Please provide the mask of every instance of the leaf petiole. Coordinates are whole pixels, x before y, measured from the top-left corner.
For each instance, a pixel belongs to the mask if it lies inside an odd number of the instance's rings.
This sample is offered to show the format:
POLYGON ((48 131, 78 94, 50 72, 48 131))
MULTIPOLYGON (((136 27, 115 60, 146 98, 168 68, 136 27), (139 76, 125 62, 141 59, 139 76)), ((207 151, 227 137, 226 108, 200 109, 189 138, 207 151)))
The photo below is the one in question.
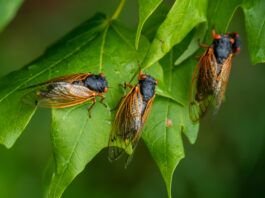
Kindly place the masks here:
POLYGON ((123 8, 126 1, 127 0, 121 0, 117 8, 111 18, 111 20, 116 20, 119 16, 123 8))

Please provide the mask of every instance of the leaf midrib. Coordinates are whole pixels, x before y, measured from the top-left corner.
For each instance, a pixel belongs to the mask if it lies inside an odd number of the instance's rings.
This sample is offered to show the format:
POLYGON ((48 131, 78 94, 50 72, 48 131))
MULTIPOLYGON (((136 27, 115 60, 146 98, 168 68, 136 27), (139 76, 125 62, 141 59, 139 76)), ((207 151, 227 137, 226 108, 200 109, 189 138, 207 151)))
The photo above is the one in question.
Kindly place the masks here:
MULTIPOLYGON (((168 146, 167 142, 168 138, 168 134, 169 128, 167 127, 165 127, 166 130, 165 131, 166 135, 165 133, 165 140, 164 138, 165 144, 165 154, 166 158, 165 163, 166 161, 166 168, 165 166, 166 172, 166 177, 168 177, 168 157, 167 159, 168 154, 167 152, 168 146)), ((170 70, 169 68, 170 73, 172 72, 173 68, 173 51, 171 50, 169 55, 170 57, 170 61, 169 66, 170 64, 170 70)), ((167 100, 167 106, 166 113, 166 117, 164 121, 164 125, 165 124, 169 116, 170 102, 168 98, 167 100)), ((172 83, 172 75, 169 75, 169 81, 168 79, 169 85, 169 91, 171 91, 172 83)))
POLYGON ((135 50, 135 48, 134 47, 128 39, 127 40, 125 36, 124 38, 124 36, 115 26, 114 24, 112 27, 111 25, 112 28, 123 41, 132 49, 135 50))
POLYGON ((104 49, 107 33, 109 28, 109 24, 108 24, 103 33, 101 47, 100 47, 99 62, 99 73, 103 72, 102 71, 103 63, 103 59, 104 49))
POLYGON ((262 31, 264 28, 265 23, 265 19, 264 17, 262 24, 262 25, 258 32, 258 36, 255 43, 254 48, 257 48, 259 40, 260 40, 260 38, 262 31))

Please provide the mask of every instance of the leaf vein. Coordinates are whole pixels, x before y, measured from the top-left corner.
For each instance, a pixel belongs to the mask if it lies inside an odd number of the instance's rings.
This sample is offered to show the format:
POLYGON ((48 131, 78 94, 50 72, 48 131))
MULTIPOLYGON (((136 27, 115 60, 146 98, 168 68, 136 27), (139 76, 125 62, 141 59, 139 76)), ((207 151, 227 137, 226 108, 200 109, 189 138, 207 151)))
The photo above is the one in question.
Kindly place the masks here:
POLYGON ((126 39, 126 37, 113 25, 112 27, 113 29, 117 34, 128 46, 134 50, 136 49, 134 47, 128 39, 126 39))
POLYGON ((254 47, 255 49, 255 46, 258 46, 259 39, 257 38, 260 38, 262 30, 264 29, 265 22, 265 18, 264 17, 262 25, 258 32, 258 34, 254 47))
POLYGON ((104 48, 106 40, 106 36, 109 28, 109 24, 104 31, 101 45, 100 49, 99 62, 99 72, 103 71, 102 70, 103 64, 103 60, 104 48))

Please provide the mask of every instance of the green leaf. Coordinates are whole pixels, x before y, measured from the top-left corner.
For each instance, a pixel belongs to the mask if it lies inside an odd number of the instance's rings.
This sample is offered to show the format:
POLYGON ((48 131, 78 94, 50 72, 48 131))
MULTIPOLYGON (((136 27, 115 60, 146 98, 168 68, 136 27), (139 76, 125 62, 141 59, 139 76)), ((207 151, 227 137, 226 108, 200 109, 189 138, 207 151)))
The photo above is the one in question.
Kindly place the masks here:
POLYGON ((156 10, 148 19, 145 23, 142 30, 142 34, 151 41, 154 39, 156 32, 157 31, 159 27, 165 19, 167 15, 168 11, 169 13, 170 8, 169 4, 167 2, 163 1, 156 10))
POLYGON ((9 98, 9 95, 2 96, 0 102, 1 115, 0 120, 0 143, 4 145, 8 148, 10 148, 29 122, 36 109, 34 106, 30 106, 25 104, 21 101, 21 94, 16 92, 15 91, 9 98), (10 97, 12 97, 13 98, 9 100, 10 97))
POLYGON ((136 35, 135 44, 136 49, 138 49, 139 40, 141 35, 142 27, 143 29, 144 24, 147 20, 157 8, 160 4, 163 1, 161 0, 151 0, 153 1, 147 0, 138 0, 139 8, 139 19, 137 31, 136 35))
MULTIPOLYGON (((207 8, 208 14, 207 14, 209 29, 210 27, 209 32, 214 28, 215 28, 216 32, 222 32, 220 33, 226 32, 231 21, 234 13, 240 4, 242 0, 217 0, 215 1, 209 1, 208 10, 207 8)), ((211 34, 207 34, 207 41, 212 41, 211 34)))
POLYGON ((188 102, 188 92, 195 63, 195 61, 187 61, 177 67, 174 67, 175 53, 171 52, 160 61, 164 71, 164 76, 167 80, 165 82, 171 94, 176 98, 180 98, 185 102, 183 107, 181 106, 170 99, 157 96, 156 98, 149 118, 144 129, 143 138, 151 154, 158 166, 164 179, 167 189, 169 198, 171 196, 171 184, 174 171, 178 163, 184 156, 184 150, 181 135, 181 131, 185 134, 191 143, 194 143, 197 137, 198 129, 198 125, 191 122, 189 117, 188 102))
POLYGON ((248 47, 250 52, 252 63, 255 64, 263 62, 265 62, 265 17, 264 13, 265 5, 265 1, 263 0, 256 0, 250 1, 252 0, 245 0, 242 6, 245 16, 245 22, 246 30, 248 38, 248 47))
MULTIPOLYGON (((87 109, 88 104, 81 105, 76 107, 53 111, 53 123, 52 138, 56 168, 52 175, 51 182, 49 186, 48 192, 49 197, 60 197, 64 190, 71 182, 84 168, 87 163, 103 148, 107 146, 108 135, 111 121, 110 114, 110 109, 114 108, 123 94, 122 89, 117 85, 123 82, 127 82, 138 69, 137 64, 142 60, 148 49, 150 43, 145 39, 141 37, 141 44, 136 52, 134 45, 135 34, 117 23, 109 20, 104 15, 98 14, 93 18, 76 29, 48 50, 44 55, 34 62, 18 71, 13 72, 0 79, 0 104, 1 114, 10 116, 2 116, 0 120, 0 142, 9 148, 13 145, 28 123, 35 111, 35 106, 31 106, 22 102, 23 97, 29 92, 25 87, 45 81, 52 78, 69 74, 82 72, 105 73, 111 88, 106 95, 107 110, 98 103, 92 113, 92 119, 89 119, 87 109)), ((152 69, 151 74, 162 81, 163 79, 162 70, 158 64, 152 69)))
MULTIPOLYGON (((99 33, 106 25, 106 18, 101 15, 97 15, 91 20, 82 25, 59 42, 47 51, 42 57, 18 71, 13 72, 5 76, 0 79, 0 110, 1 115, 7 115, 5 116, 1 116, 0 121, 0 143, 5 145, 9 149, 21 134, 27 125, 35 111, 35 106, 31 106, 27 104, 23 103, 23 97, 27 94, 29 90, 22 89, 28 86, 45 81, 52 78, 72 73, 84 72, 88 72, 88 61, 91 57, 87 56, 86 49, 90 42, 97 37, 99 33)), ((89 65, 92 66, 96 69, 98 65, 89 65)))
POLYGON ((78 106, 61 110, 54 110, 52 118, 53 127, 52 134, 52 140, 54 151, 54 156, 56 164, 56 170, 52 173, 52 178, 48 192, 48 198, 55 198, 60 197, 65 189, 80 172, 83 171, 87 163, 92 160, 101 149, 107 146, 111 121, 110 118, 110 112, 102 105, 98 104, 94 110, 93 108, 93 114, 91 119, 88 118, 88 113, 85 105, 78 106))
POLYGON ((184 37, 195 27, 201 23, 206 21, 206 16, 205 16, 207 5, 207 0, 198 1, 196 0, 176 0, 163 23, 161 24, 151 45, 150 49, 145 58, 143 62, 143 67, 149 67, 163 57, 166 53, 170 51, 173 46, 181 42, 184 37))
POLYGON ((15 17, 17 11, 21 5, 23 1, 24 0, 0 0, 0 32, 4 29, 7 24, 15 17))
MULTIPOLYGON (((207 28, 207 23, 205 22, 200 24, 191 31, 183 40, 185 40, 183 43, 183 41, 179 44, 177 46, 179 52, 180 52, 177 59, 174 65, 178 65, 189 57, 196 52, 199 47, 198 42, 198 40, 203 41, 207 28)), ((170 9, 169 5, 164 1, 163 1, 156 10, 148 19, 142 31, 143 35, 147 37, 149 40, 153 40, 156 32, 159 26, 165 19, 170 9)), ((157 94, 161 95, 159 89, 157 89, 157 94)))
POLYGON ((199 49, 199 45, 198 42, 203 40, 207 29, 207 24, 205 23, 200 23, 195 29, 195 31, 193 35, 189 41, 189 42, 188 46, 184 46, 187 48, 179 51, 183 52, 177 59, 175 62, 175 65, 179 65, 180 64, 188 58, 193 54, 199 49))

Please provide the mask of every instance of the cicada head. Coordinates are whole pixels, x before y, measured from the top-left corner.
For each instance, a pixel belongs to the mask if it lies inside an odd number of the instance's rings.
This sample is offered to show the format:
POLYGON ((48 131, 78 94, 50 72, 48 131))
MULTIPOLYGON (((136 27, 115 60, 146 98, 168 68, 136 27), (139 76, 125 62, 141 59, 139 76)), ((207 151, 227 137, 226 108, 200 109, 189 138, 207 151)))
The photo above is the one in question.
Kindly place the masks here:
POLYGON ((155 80, 152 76, 145 74, 144 75, 141 71, 138 78, 138 82, 140 86, 140 90, 143 97, 143 100, 146 101, 147 101, 152 98, 155 94, 155 88, 157 84, 157 80, 155 80))
POLYGON ((108 90, 108 83, 104 75, 104 74, 101 73, 97 75, 92 75, 87 77, 84 81, 84 85, 90 89, 96 92, 102 93, 106 93, 108 90))
POLYGON ((212 33, 212 35, 214 40, 213 41, 212 45, 214 52, 214 54, 218 64, 223 64, 224 62, 232 52, 231 37, 229 35, 225 34, 226 35, 220 34, 216 34, 214 30, 212 33))

